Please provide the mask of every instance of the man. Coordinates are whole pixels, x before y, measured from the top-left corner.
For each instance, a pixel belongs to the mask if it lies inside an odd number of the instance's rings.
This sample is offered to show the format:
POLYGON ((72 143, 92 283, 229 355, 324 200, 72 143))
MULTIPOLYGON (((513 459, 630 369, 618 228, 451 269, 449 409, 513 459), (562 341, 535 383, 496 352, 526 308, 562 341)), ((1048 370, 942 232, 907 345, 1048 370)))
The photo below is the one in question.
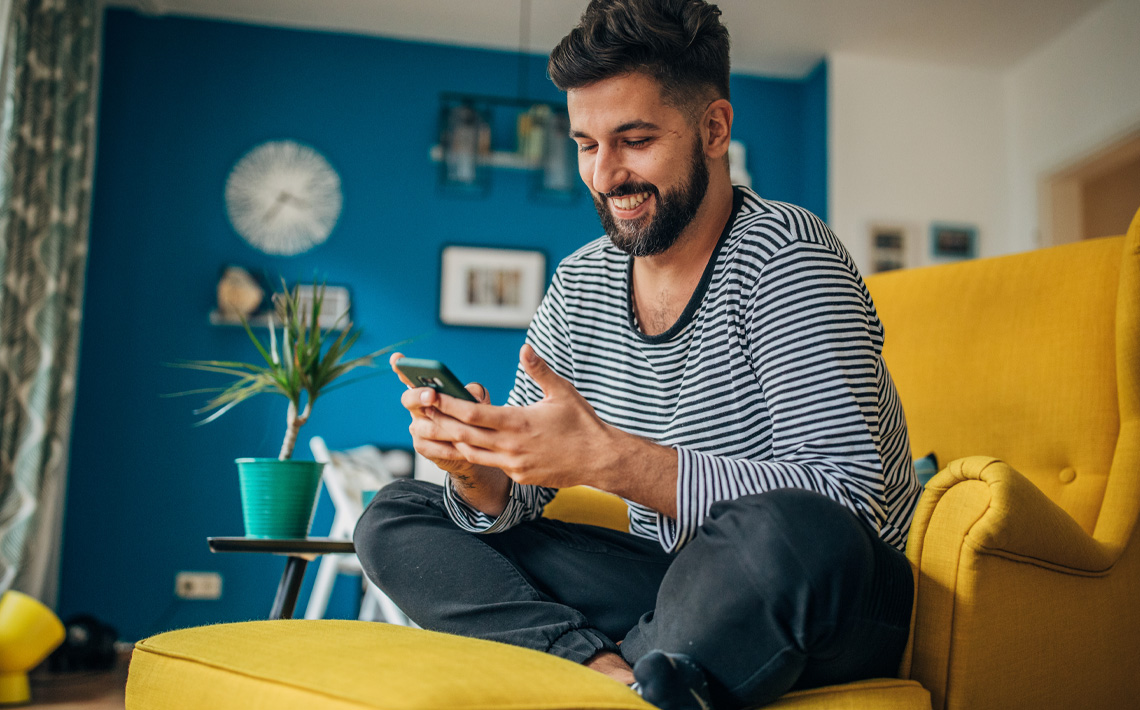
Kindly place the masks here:
POLYGON ((469 385, 479 403, 464 402, 421 387, 404 393, 415 448, 450 473, 445 488, 413 480, 386 487, 363 515, 354 538, 367 575, 425 628, 512 643, 567 657, 629 684, 659 708, 733 708, 769 702, 788 690, 894 674, 907 639, 913 585, 902 548, 918 494, 902 410, 880 354, 884 332, 851 257, 824 224, 801 208, 767 201, 729 182, 727 155, 733 118, 728 89, 728 36, 716 8, 700 0, 596 0, 550 57, 550 76, 567 95, 572 137, 578 143, 580 175, 592 194, 606 234, 563 260, 531 326, 507 407, 492 406, 484 387, 469 385), (618 494, 630 504, 630 534, 544 519, 540 511, 559 488, 585 484, 618 494))

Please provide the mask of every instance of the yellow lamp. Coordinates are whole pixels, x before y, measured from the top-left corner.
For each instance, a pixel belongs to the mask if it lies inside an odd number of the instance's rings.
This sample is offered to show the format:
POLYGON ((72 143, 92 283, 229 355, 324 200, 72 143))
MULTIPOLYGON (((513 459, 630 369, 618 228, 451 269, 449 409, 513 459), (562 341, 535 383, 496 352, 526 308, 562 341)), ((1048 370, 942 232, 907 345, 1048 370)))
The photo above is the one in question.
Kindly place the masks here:
POLYGON ((50 609, 34 598, 19 592, 10 590, 0 597, 0 704, 27 703, 30 699, 30 689, 27 673, 45 659, 65 639, 65 628, 59 619, 50 609))

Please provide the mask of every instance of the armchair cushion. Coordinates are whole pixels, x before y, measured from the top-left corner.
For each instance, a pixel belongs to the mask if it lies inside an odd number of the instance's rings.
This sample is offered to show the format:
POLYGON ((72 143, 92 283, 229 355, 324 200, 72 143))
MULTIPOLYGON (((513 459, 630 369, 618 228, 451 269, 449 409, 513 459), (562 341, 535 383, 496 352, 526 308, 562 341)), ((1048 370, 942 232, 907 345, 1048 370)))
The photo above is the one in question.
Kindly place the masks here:
MULTIPOLYGON (((332 620, 284 620, 224 624, 173 631, 138 642, 132 656, 125 706, 131 710, 247 710, 257 708, 280 710, 655 710, 625 686, 577 664, 546 654, 497 643, 385 624, 332 620)), ((834 710, 839 709, 930 710, 929 694, 915 681, 880 679, 790 693, 769 707, 781 710, 834 710)))
POLYGON ((270 708, 288 710, 383 708, 389 710, 440 708, 479 709, 589 710, 593 708, 653 710, 624 685, 564 659, 507 645, 386 624, 336 620, 278 620, 215 625, 168 632, 138 642, 133 653, 127 688, 127 707, 172 710, 198 710, 202 708, 270 708))

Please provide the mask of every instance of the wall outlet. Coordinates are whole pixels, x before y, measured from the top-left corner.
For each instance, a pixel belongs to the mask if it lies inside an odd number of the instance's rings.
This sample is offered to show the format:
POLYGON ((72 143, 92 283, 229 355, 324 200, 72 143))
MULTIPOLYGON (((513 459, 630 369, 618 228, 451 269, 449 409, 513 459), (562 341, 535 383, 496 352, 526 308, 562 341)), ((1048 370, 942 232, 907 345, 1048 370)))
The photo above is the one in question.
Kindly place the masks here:
POLYGON ((176 596, 183 599, 210 600, 220 599, 222 591, 222 579, 220 574, 215 572, 196 572, 185 571, 177 573, 175 583, 175 592, 176 596))

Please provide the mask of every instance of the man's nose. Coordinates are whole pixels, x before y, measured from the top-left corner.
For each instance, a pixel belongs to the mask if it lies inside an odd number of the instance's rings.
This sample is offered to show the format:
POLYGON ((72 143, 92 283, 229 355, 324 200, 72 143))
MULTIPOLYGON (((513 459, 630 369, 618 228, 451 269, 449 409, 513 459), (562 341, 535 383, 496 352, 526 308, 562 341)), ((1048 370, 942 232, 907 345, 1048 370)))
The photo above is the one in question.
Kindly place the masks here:
POLYGON ((617 151, 599 147, 596 154, 593 169, 593 187, 596 192, 604 194, 629 180, 629 172, 624 166, 617 151))

